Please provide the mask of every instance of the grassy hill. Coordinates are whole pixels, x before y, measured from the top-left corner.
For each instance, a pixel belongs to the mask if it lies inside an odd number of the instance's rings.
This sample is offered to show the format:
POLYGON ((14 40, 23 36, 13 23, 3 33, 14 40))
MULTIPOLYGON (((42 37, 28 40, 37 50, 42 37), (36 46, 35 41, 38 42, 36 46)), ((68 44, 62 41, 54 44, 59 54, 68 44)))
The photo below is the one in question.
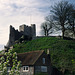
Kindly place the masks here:
POLYGON ((29 41, 28 42, 26 41, 23 43, 19 44, 15 44, 14 47, 13 51, 17 51, 15 52, 20 53, 31 51, 38 50, 44 50, 47 51, 45 50, 50 49, 51 61, 53 66, 54 66, 64 73, 66 74, 64 75, 71 75, 72 72, 72 75, 75 75, 73 74, 75 71, 75 40, 65 40, 53 37, 44 37, 42 38, 41 38, 29 41))

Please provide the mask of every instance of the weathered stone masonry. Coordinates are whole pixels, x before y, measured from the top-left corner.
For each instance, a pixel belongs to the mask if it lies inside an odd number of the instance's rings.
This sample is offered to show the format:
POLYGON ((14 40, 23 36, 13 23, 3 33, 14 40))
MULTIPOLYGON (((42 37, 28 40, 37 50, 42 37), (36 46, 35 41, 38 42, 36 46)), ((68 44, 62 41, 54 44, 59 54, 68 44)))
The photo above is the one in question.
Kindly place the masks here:
POLYGON ((27 40, 32 39, 35 37, 36 37, 36 28, 35 24, 31 24, 31 26, 28 26, 24 24, 19 26, 19 32, 18 30, 14 30, 16 29, 11 25, 10 24, 10 29, 9 40, 6 46, 6 47, 10 47, 10 46, 14 45, 15 41, 19 40, 22 36, 26 37, 26 39, 29 39, 27 40))

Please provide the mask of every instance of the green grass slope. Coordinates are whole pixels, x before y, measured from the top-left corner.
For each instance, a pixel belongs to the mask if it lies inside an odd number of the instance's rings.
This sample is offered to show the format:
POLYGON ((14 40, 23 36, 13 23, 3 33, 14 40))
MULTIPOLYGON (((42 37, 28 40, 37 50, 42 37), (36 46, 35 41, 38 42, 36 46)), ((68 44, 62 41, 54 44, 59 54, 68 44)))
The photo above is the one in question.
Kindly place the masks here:
MULTIPOLYGON (((65 40, 53 37, 45 37, 41 38, 29 41, 30 42, 26 42, 19 44, 15 44, 14 47, 13 51, 17 51, 15 52, 20 53, 31 51, 38 50, 45 50, 50 49, 51 61, 53 65, 54 66, 63 72, 66 72, 66 70, 70 71, 72 74, 75 70, 75 40, 65 40)), ((65 73, 68 75, 70 74, 65 73)))
POLYGON ((19 44, 15 44, 14 47, 13 51, 16 51, 18 53, 26 52, 36 50, 44 50, 49 48, 51 50, 64 50, 65 51, 70 50, 74 50, 75 48, 75 41, 73 40, 65 40, 53 37, 42 37, 44 38, 40 38, 38 39, 32 40, 28 42, 24 41, 26 42, 19 44))

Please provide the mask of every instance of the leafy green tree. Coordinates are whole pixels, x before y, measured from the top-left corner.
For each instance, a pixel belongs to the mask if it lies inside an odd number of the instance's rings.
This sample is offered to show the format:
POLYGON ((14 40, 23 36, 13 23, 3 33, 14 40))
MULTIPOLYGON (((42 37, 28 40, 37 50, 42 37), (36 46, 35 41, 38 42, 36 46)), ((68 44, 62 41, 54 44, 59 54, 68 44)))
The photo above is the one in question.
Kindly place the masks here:
POLYGON ((21 65, 21 61, 18 61, 17 58, 17 53, 15 51, 13 54, 12 50, 8 50, 8 52, 6 52, 1 56, 0 61, 1 61, 0 64, 0 75, 7 75, 8 67, 9 66, 10 66, 11 61, 13 63, 11 68, 11 72, 10 70, 9 75, 20 75, 19 70, 21 65))
POLYGON ((58 25, 60 25, 61 26, 61 30, 62 30, 62 36, 64 38, 65 27, 67 27, 66 23, 67 24, 68 17, 73 9, 73 5, 69 3, 67 1, 60 1, 60 2, 55 4, 54 6, 53 5, 51 11, 53 16, 53 19, 58 22, 58 25), (66 25, 66 26, 65 25, 66 25))

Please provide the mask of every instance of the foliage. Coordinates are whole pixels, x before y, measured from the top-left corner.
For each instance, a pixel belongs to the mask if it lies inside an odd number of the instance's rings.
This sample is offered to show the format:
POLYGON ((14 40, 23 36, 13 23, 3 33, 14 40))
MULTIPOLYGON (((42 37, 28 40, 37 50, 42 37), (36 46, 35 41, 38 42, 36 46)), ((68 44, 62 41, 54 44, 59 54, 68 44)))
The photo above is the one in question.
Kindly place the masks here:
POLYGON ((10 62, 11 63, 12 61, 12 64, 11 71, 10 70, 9 75, 15 75, 13 74, 18 75, 19 75, 19 71, 21 62, 19 61, 17 61, 17 55, 15 51, 13 54, 12 50, 8 50, 8 52, 6 52, 1 56, 0 61, 1 61, 0 64, 0 75, 7 75, 8 68, 7 67, 11 66, 10 62), (16 68, 16 72, 15 70, 16 68))
POLYGON ((15 52, 16 50, 17 53, 21 53, 30 51, 39 50, 45 50, 46 52, 46 49, 50 49, 51 61, 53 65, 54 66, 60 70, 63 71, 67 70, 66 69, 73 72, 75 71, 75 40, 63 40, 62 38, 48 37, 41 37, 43 38, 39 38, 25 43, 19 44, 15 44, 14 47, 13 51, 15 52))
MULTIPOLYGON (((69 29, 72 30, 73 32, 75 32, 74 28, 75 28, 75 22, 74 22, 75 21, 75 9, 70 13, 71 15, 68 16, 68 21, 70 25, 69 25, 69 27, 68 27, 69 29)), ((74 33, 75 34, 75 33, 74 33)))
POLYGON ((21 53, 35 50, 44 50, 50 48, 48 49, 55 50, 68 50, 73 49, 74 51, 75 47, 75 41, 71 40, 63 40, 61 37, 61 39, 53 37, 46 37, 38 38, 37 36, 37 39, 26 42, 19 44, 15 44, 13 50, 14 52, 21 53))
MULTIPOLYGON (((68 16, 72 15, 71 14, 72 9, 73 11, 73 5, 71 4, 67 1, 59 1, 61 2, 57 3, 53 6, 52 7, 51 11, 53 15, 53 19, 59 23, 60 24, 56 24, 61 26, 62 34, 63 39, 64 37, 64 33, 66 28, 68 24, 68 16), (66 26, 65 27, 65 25, 66 25, 66 26)), ((71 19, 71 18, 70 17, 70 19, 71 19)))

